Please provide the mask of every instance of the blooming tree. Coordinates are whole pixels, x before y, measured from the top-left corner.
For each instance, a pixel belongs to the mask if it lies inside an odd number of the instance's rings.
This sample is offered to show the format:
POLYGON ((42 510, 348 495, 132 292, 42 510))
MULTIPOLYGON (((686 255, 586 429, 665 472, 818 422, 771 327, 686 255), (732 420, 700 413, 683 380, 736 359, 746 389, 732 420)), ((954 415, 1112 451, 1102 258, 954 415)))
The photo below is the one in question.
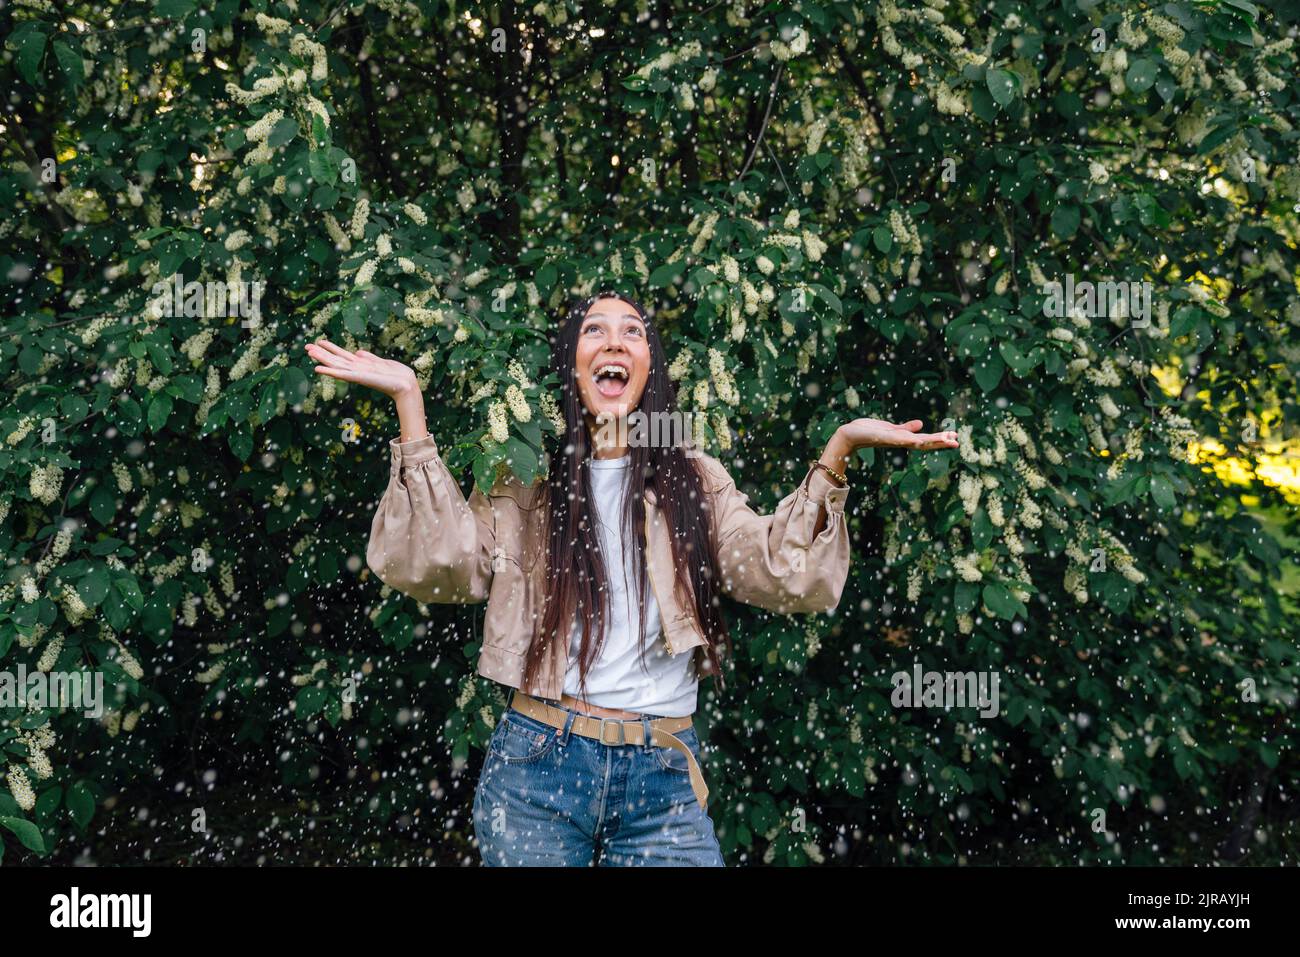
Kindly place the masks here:
MULTIPOLYGON (((1296 259, 1300 181, 1295 15, 1244 2, 1136 4, 1108 0, 671 5, 636 2, 477 5, 433 0, 130 0, 96 4, 19 0, 0 11, 8 101, 3 126, 0 368, 10 397, 0 412, 0 666, 107 676, 103 715, 0 701, 6 844, 45 853, 136 788, 164 786, 177 807, 215 805, 199 761, 272 786, 286 804, 330 787, 359 824, 389 823, 464 848, 470 758, 500 713, 502 690, 471 675, 478 642, 475 609, 421 605, 377 583, 361 556, 396 420, 373 396, 313 374, 302 344, 320 335, 410 363, 431 399, 431 428, 452 471, 486 489, 504 469, 529 482, 545 471, 559 421, 545 335, 569 296, 614 286, 652 305, 697 435, 767 509, 790 489, 838 423, 859 416, 916 418, 961 432, 960 452, 915 458, 862 452, 849 481, 855 554, 850 584, 836 613, 796 619, 732 605, 739 682, 701 696, 719 836, 734 861, 1206 860, 1239 852, 1265 794, 1293 794, 1297 631, 1280 542, 1298 533, 1284 484, 1248 469, 1245 488, 1227 489, 1197 449, 1248 463, 1287 447, 1300 349, 1296 259), (999 712, 897 706, 890 680, 919 664, 926 672, 997 671, 999 712)), ((1262 842, 1280 857, 1288 808, 1271 803, 1262 842)))

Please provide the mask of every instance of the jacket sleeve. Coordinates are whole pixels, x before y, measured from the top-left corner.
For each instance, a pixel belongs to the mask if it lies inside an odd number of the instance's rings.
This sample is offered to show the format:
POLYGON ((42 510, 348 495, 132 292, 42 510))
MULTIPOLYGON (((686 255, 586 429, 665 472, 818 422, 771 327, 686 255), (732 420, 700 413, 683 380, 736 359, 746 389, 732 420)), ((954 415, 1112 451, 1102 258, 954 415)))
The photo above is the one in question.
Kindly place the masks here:
POLYGON ((760 515, 747 505, 747 496, 739 491, 728 472, 715 460, 707 461, 714 488, 711 498, 722 591, 737 600, 780 613, 830 611, 838 606, 848 575, 850 552, 847 524, 843 513, 849 487, 837 487, 820 469, 812 467, 795 491, 785 497, 771 515, 760 515), (822 507, 828 513, 825 527, 814 540, 812 536, 822 507))
POLYGON ((439 455, 433 435, 405 443, 391 440, 391 477, 374 516, 367 548, 367 564, 384 583, 420 601, 431 603, 474 603, 486 600, 492 576, 495 547, 495 524, 490 500, 476 488, 467 501, 439 455))

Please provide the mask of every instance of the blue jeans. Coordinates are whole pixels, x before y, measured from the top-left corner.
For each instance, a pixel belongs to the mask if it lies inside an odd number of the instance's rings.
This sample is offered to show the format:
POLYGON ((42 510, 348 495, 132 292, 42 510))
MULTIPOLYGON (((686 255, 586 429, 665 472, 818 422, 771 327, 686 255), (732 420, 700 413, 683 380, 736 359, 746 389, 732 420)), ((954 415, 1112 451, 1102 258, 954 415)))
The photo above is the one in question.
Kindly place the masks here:
MULTIPOLYGON (((575 712, 569 708, 564 729, 557 729, 508 707, 491 737, 473 803, 473 828, 485 866, 725 866, 711 819, 694 797, 685 755, 673 748, 630 744, 610 745, 570 732, 575 712)), ((675 733, 700 761, 700 746, 693 727, 675 733)))

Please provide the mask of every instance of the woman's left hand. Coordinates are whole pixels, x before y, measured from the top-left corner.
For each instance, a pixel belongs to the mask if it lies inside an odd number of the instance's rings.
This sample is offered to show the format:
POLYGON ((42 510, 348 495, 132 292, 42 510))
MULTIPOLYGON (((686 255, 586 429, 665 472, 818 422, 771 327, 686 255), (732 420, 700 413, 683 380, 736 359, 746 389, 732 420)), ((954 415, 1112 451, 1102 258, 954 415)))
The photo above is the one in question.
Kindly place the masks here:
POLYGON ((846 473, 857 449, 878 447, 914 449, 924 451, 958 448, 957 432, 951 431, 930 434, 921 432, 922 421, 913 420, 900 424, 869 418, 859 418, 840 426, 829 441, 820 459, 821 463, 842 474, 846 473))
POLYGON ((900 424, 894 424, 883 420, 868 418, 859 418, 840 426, 836 434, 850 453, 860 448, 877 447, 914 449, 924 451, 958 448, 957 432, 921 433, 922 420, 913 420, 900 424))
MULTIPOLYGON (((921 432, 922 420, 913 420, 900 424, 869 418, 859 418, 840 426, 830 440, 819 461, 845 478, 856 449, 872 447, 902 448, 926 451, 958 448, 958 438, 955 430, 930 434, 921 432)), ((827 521, 826 510, 821 508, 813 536, 819 536, 827 521)))

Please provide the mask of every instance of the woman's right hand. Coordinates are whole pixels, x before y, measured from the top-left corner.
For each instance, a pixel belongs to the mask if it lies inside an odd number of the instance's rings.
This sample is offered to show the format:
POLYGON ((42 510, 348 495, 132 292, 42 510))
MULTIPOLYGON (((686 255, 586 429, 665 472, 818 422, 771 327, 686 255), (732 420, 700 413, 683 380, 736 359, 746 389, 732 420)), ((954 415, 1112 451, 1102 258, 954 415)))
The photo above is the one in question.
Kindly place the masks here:
POLYGON ((323 338, 304 346, 308 354, 316 363, 315 372, 374 389, 396 400, 405 394, 419 389, 414 370, 398 361, 385 359, 363 350, 351 352, 323 338))
POLYGON ((403 443, 423 438, 428 435, 421 391, 413 370, 401 362, 385 359, 363 350, 351 352, 322 338, 305 346, 307 353, 317 364, 315 369, 317 373, 377 390, 394 400, 400 424, 401 434, 399 441, 403 443))

